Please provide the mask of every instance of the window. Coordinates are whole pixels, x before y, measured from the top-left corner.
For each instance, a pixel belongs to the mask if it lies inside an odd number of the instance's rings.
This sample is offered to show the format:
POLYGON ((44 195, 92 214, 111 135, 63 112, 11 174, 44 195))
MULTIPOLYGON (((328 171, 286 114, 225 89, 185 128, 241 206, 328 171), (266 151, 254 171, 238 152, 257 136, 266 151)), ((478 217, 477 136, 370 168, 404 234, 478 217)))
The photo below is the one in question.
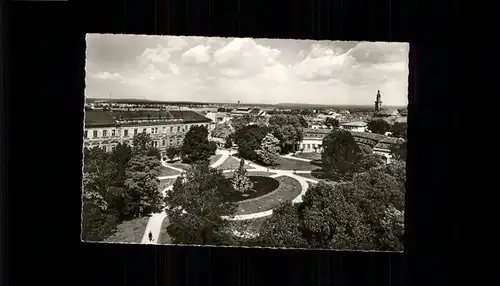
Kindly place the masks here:
POLYGON ((98 136, 98 132, 99 131, 95 130, 93 132, 93 138, 97 138, 98 136))
POLYGON ((124 130, 124 137, 128 137, 128 130, 124 130))
POLYGON ((111 134, 112 137, 116 136, 116 131, 114 128, 112 131, 112 136, 111 134))
POLYGON ((163 127, 163 133, 166 133, 166 127, 163 127))
POLYGON ((181 129, 178 125, 177 127, 177 131, 175 132, 179 132, 180 128, 181 129))
POLYGON ((88 138, 88 132, 86 129, 84 132, 84 138, 88 138))
POLYGON ((107 137, 107 130, 103 130, 103 134, 102 132, 103 136, 103 137, 107 137))
POLYGON ((162 141, 162 146, 165 146, 166 145, 166 141, 164 138, 162 141))
POLYGON ((155 132, 153 133, 158 134, 158 128, 155 128, 155 132))
POLYGON ((147 128, 144 128, 143 131, 143 133, 147 133, 147 128))
POLYGON ((138 129, 134 129, 134 136, 137 135, 138 131, 138 129))
POLYGON ((158 147, 158 141, 153 141, 153 145, 155 148, 158 147))
POLYGON ((174 132, 173 131, 173 127, 170 127, 170 133, 174 132))

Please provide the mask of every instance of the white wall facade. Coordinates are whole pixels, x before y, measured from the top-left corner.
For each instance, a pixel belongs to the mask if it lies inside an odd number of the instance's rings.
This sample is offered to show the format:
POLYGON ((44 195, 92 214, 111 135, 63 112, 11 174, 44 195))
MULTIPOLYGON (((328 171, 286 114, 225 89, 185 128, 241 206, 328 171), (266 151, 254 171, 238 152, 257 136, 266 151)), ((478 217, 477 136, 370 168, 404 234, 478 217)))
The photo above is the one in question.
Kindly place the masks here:
POLYGON ((322 145, 322 139, 316 138, 312 139, 304 138, 299 144, 299 150, 302 150, 302 152, 321 152, 323 148, 319 147, 322 145), (315 148, 316 146, 316 150, 315 148))

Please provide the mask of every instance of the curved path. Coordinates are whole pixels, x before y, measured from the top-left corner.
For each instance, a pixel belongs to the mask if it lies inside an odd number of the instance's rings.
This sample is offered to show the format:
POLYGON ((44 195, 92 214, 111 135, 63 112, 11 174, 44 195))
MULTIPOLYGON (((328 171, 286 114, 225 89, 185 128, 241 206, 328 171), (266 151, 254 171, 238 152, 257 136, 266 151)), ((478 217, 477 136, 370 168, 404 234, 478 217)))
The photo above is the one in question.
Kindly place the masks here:
MULTIPOLYGON (((288 176, 296 180, 300 183, 302 189, 300 194, 296 198, 292 200, 292 203, 297 203, 302 202, 302 198, 308 190, 308 182, 317 183, 318 181, 316 180, 295 175, 296 174, 307 174, 312 172, 310 171, 301 171, 283 170, 268 168, 246 160, 248 166, 252 168, 247 170, 249 172, 266 172, 275 173, 270 177, 288 176)), ((153 214, 149 219, 141 244, 153 244, 157 243, 160 232, 163 219, 166 217, 166 212, 153 214), (151 232, 153 238, 151 242, 149 240, 149 232, 151 232)), ((259 218, 272 215, 273 210, 268 210, 263 212, 241 215, 237 215, 230 217, 223 217, 224 219, 231 220, 247 220, 259 218)), ((231 152, 226 150, 217 150, 216 153, 222 155, 217 161, 210 165, 210 167, 215 168, 224 163, 231 154, 231 152)), ((167 176, 158 177, 160 180, 177 178, 180 175, 173 175, 167 176)), ((182 172, 185 171, 171 166, 162 161, 163 166, 182 172)), ((161 191, 164 197, 166 192, 170 190, 174 187, 172 185, 161 191)), ((286 155, 284 157, 301 161, 306 160, 286 155)), ((234 172, 234 170, 223 170, 223 173, 234 172)), ((239 161, 242 159, 234 157, 233 158, 239 161)))

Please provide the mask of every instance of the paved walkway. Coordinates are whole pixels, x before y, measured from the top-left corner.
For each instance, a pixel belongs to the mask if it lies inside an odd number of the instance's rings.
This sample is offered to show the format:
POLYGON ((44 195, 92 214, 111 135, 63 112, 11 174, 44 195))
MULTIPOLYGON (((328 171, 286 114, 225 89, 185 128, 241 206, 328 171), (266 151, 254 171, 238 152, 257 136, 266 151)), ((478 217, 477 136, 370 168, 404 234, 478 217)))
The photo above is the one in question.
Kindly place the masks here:
POLYGON ((302 158, 301 158, 293 156, 293 153, 289 153, 291 154, 283 155, 281 157, 289 159, 297 160, 298 161, 310 162, 313 160, 302 158))
MULTIPOLYGON (((302 189, 300 194, 296 198, 292 200, 292 203, 297 203, 302 202, 302 198, 308 190, 308 182, 317 183, 318 181, 316 180, 295 175, 295 174, 309 174, 312 171, 298 171, 288 170, 283 170, 268 168, 246 160, 248 167, 253 168, 246 171, 251 172, 264 172, 275 173, 270 177, 288 176, 299 181, 302 189)), ((157 243, 161 229, 162 221, 166 216, 165 211, 161 213, 152 215, 149 220, 141 244, 153 244, 157 243), (149 234, 150 230, 153 238, 151 242, 149 240, 149 234)), ((272 215, 273 210, 268 210, 266 211, 252 214, 238 215, 231 217, 223 217, 224 219, 231 220, 247 220, 259 218, 272 215)), ((210 165, 213 169, 224 163, 230 155, 230 151, 224 150, 217 150, 216 153, 223 155, 217 161, 210 165)), ((180 175, 173 175, 169 176, 158 177, 160 180, 177 178, 180 175)), ((282 157, 311 162, 309 160, 286 155, 282 157)), ((168 167, 181 172, 185 171, 171 166, 166 163, 162 162, 163 166, 168 167)), ((172 190, 173 186, 171 185, 161 192, 165 196, 167 191, 172 190)), ((235 170, 223 170, 224 173, 232 172, 235 170)), ((241 160, 240 158, 234 157, 234 159, 241 160)))

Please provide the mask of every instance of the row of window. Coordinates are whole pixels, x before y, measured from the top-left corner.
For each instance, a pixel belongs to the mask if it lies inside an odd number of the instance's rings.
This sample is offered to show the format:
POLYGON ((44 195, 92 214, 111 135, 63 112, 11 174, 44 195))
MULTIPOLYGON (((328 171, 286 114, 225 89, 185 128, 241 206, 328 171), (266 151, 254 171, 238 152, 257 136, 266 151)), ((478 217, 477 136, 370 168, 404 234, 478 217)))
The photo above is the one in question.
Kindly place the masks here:
MULTIPOLYGON (((177 146, 182 144, 182 139, 179 138, 175 139, 172 138, 168 140, 164 139, 160 141, 153 141, 153 147, 158 148, 160 147, 177 146)), ((115 146, 113 145, 102 145, 101 149, 102 148, 105 152, 112 152, 115 148, 115 146)))
MULTIPOLYGON (((161 129, 157 127, 149 128, 142 128, 142 132, 146 133, 157 134, 166 133, 170 133, 187 132, 191 125, 181 125, 183 126, 178 126, 162 127, 161 129)), ((112 129, 110 133, 109 130, 102 130, 101 135, 102 138, 105 138, 109 136, 114 137, 121 137, 121 129, 112 129)), ((137 135, 139 131, 139 127, 134 129, 123 129, 123 137, 130 137, 133 131, 133 136, 137 135)), ((99 134, 98 130, 92 130, 92 138, 99 138, 99 134)), ((85 130, 84 134, 84 138, 89 138, 88 130, 85 130)), ((208 124, 201 125, 208 128, 208 124)))

